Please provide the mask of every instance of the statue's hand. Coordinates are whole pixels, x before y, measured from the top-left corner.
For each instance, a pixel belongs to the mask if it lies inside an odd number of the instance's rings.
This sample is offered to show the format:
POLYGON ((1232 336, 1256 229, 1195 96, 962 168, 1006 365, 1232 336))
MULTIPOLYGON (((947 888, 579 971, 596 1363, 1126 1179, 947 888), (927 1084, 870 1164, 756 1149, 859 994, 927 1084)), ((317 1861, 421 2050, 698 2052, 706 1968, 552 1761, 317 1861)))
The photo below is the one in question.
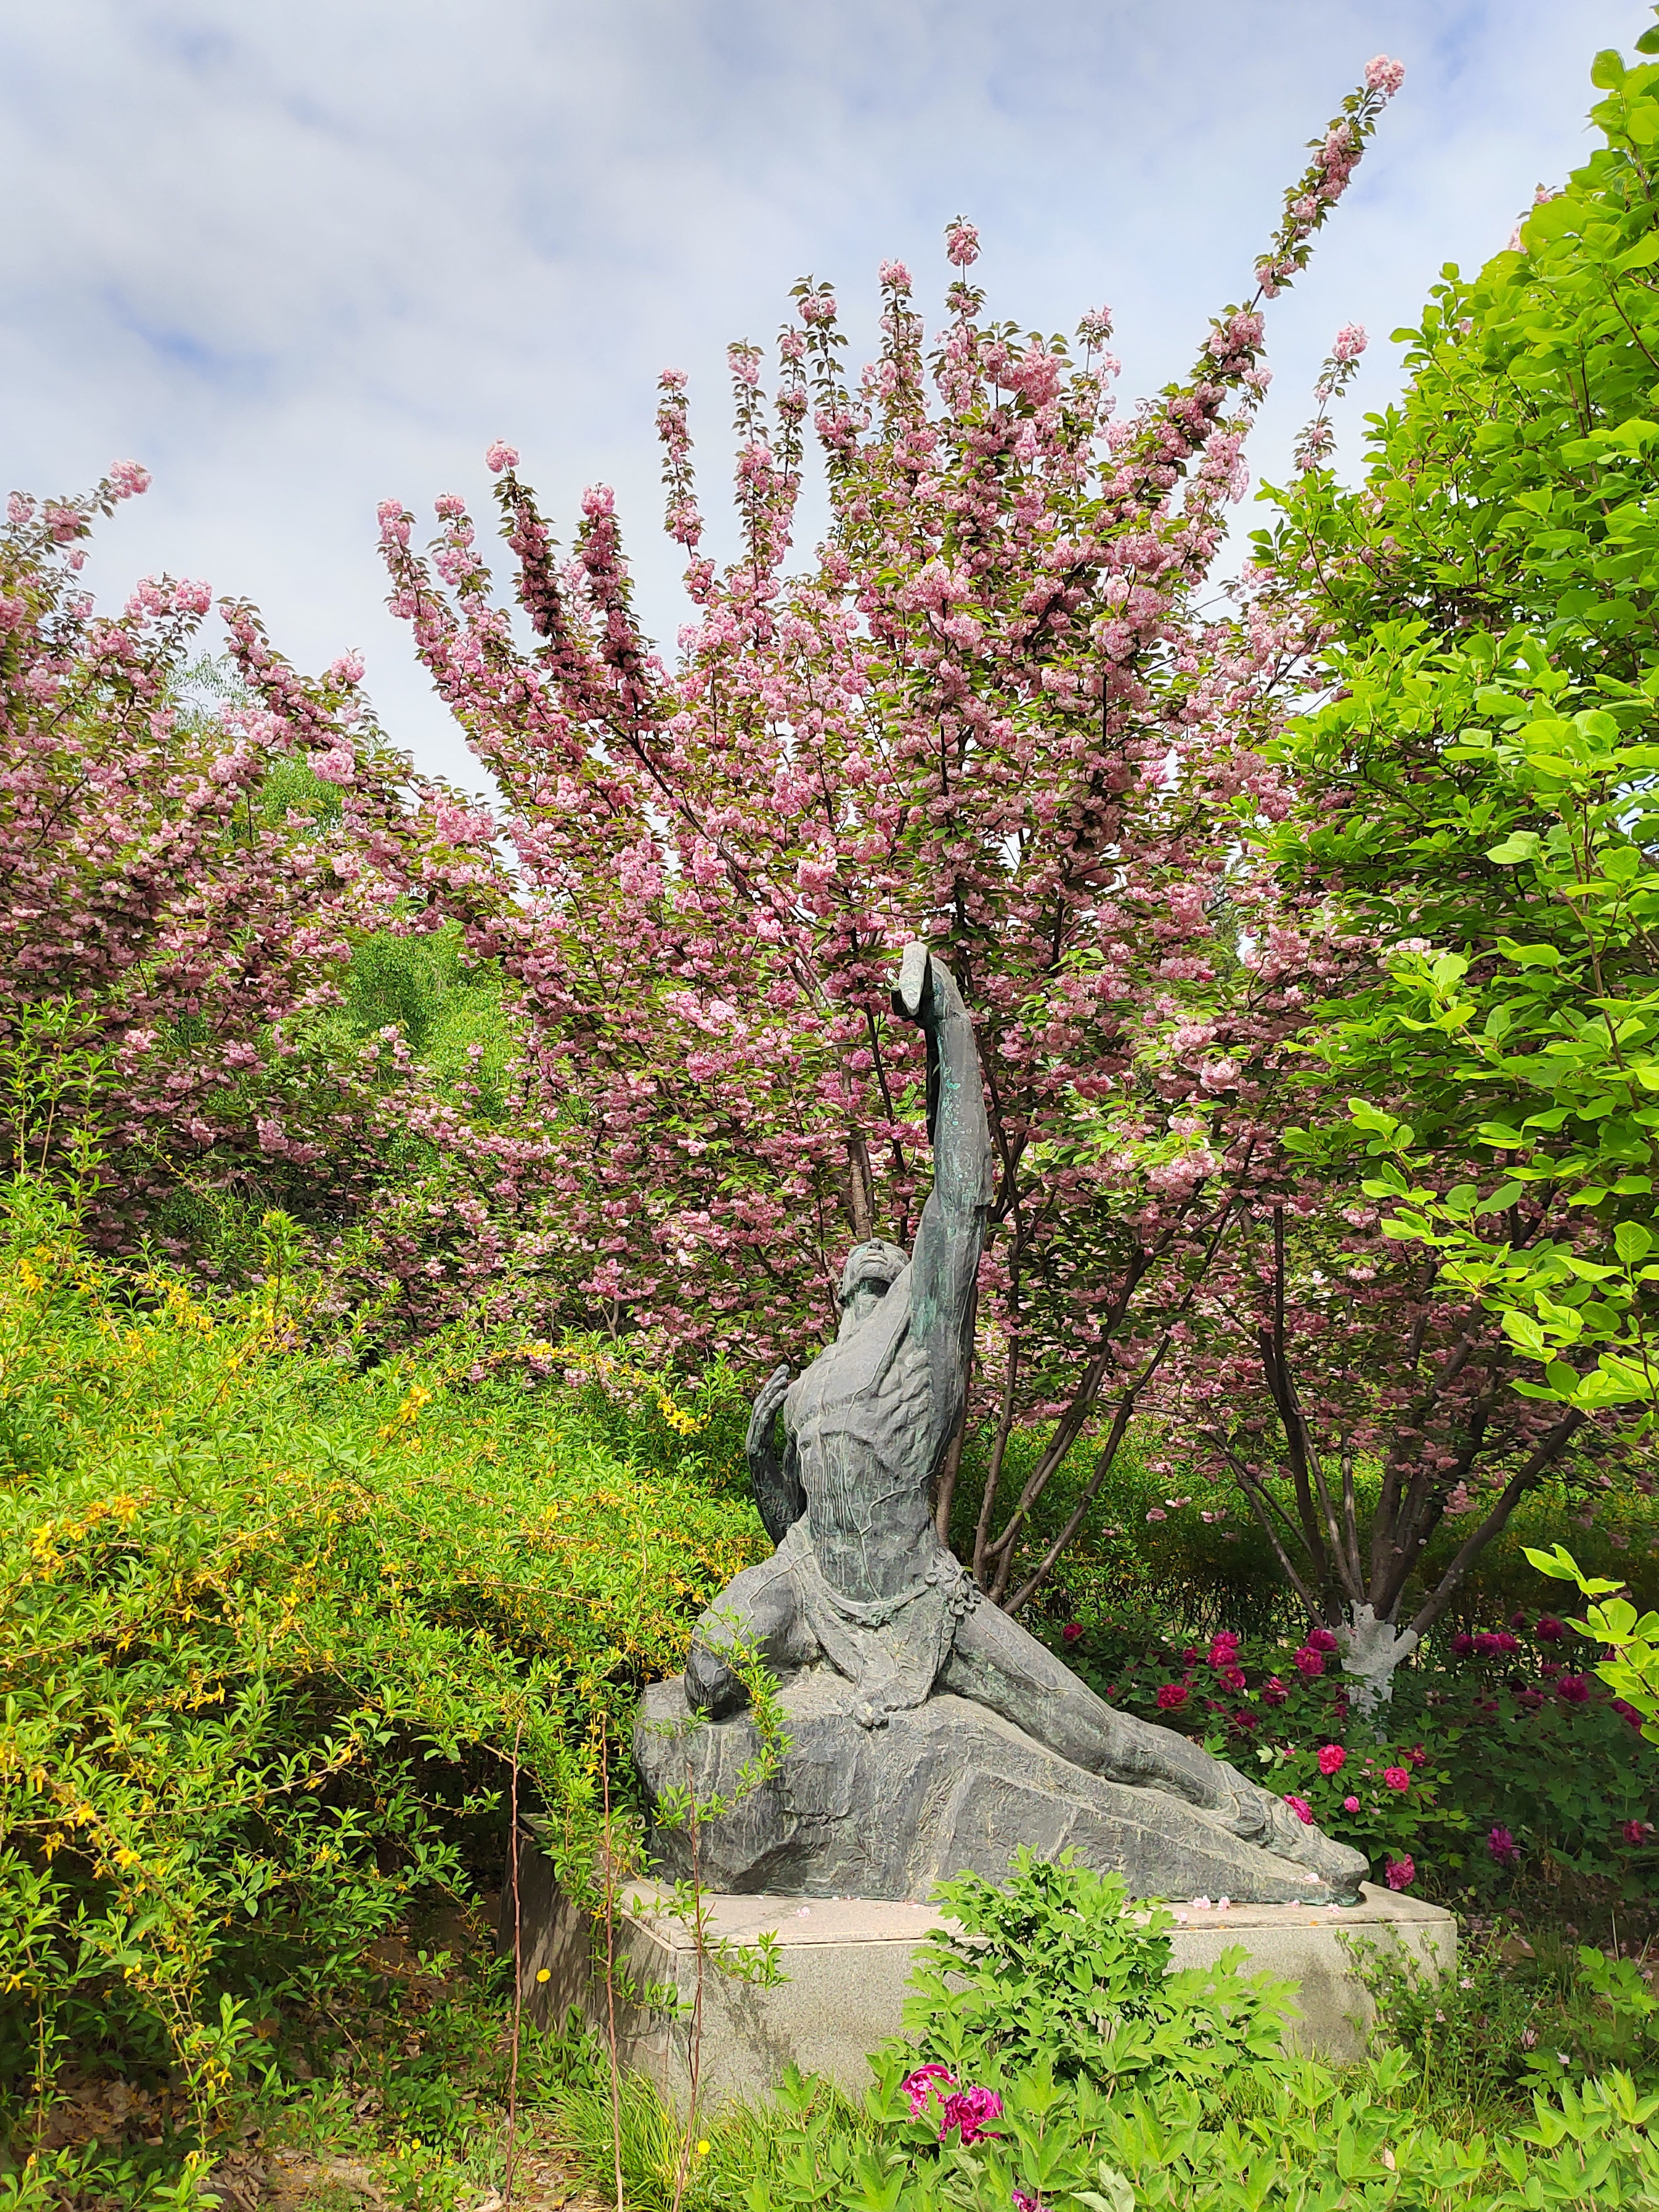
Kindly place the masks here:
POLYGON ((746 1455, 751 1459, 774 1457, 774 1433, 776 1419, 793 1378, 787 1362, 780 1364, 764 1384, 755 1401, 745 1442, 746 1455))
POLYGON ((927 945, 915 940, 905 947, 898 975, 891 994, 895 1014, 915 1022, 924 1022, 933 1000, 932 959, 927 945))

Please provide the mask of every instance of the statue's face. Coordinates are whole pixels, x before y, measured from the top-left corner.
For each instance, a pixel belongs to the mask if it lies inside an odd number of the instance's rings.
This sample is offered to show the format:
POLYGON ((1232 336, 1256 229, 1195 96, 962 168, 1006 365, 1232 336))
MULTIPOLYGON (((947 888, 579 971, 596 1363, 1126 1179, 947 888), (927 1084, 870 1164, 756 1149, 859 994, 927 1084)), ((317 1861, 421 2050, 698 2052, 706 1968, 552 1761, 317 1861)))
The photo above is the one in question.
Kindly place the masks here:
POLYGON ((889 1288, 889 1284, 882 1279, 866 1277, 860 1279, 842 1304, 842 1316, 837 1335, 838 1342, 850 1338, 879 1305, 889 1288))

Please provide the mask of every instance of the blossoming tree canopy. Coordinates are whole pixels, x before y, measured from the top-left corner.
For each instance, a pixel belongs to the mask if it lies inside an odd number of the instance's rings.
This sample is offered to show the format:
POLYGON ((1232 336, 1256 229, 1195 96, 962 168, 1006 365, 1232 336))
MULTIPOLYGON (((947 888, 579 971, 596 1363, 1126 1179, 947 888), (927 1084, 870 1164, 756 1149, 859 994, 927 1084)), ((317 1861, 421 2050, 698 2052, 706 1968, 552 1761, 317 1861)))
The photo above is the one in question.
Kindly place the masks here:
POLYGON ((445 497, 430 559, 411 549, 412 517, 394 503, 381 509, 392 598, 437 685, 507 795, 523 896, 477 930, 525 994, 544 1111, 568 1140, 545 1193, 547 1252, 586 1308, 672 1344, 766 1362, 821 1336, 845 1244, 878 1231, 905 1239, 917 1213, 918 1055, 882 1026, 891 947, 923 936, 947 957, 979 1024, 999 1170, 993 1238, 981 1282, 984 1388, 997 1395, 999 1437, 974 1552, 978 1571, 1006 1597, 1026 1514, 1107 1390, 1126 1413, 1158 1366, 1252 1153, 1250 1070, 1291 962, 1224 988, 1215 971, 1210 916, 1228 866, 1227 800, 1247 782, 1271 805, 1273 780, 1245 738, 1271 725, 1284 638, 1208 630, 1192 608, 1245 480, 1242 448, 1264 387, 1262 308, 1300 270, 1402 72, 1381 58, 1314 146, 1247 301, 1217 316, 1188 376, 1127 413, 1116 406, 1109 313, 1085 315, 1074 344, 986 318, 973 225, 949 227, 947 321, 929 343, 902 264, 884 264, 881 356, 849 383, 835 297, 822 283, 799 283, 769 397, 757 346, 732 346, 741 552, 723 569, 705 554, 684 376, 664 374, 659 410, 671 535, 684 548, 690 612, 671 669, 639 632, 611 492, 590 489, 570 556, 562 558, 510 447, 489 453, 528 641, 497 599, 462 501, 445 497), (1001 1449, 1016 1419, 1055 1419, 1055 1446, 1012 1508, 999 1498, 1001 1449), (829 486, 831 526, 804 568, 787 571, 811 430, 829 486))
POLYGON ((118 615, 100 615, 78 580, 94 520, 148 487, 145 471, 121 461, 88 496, 44 501, 13 493, 0 538, 0 1020, 11 1163, 38 1169, 89 1145, 110 1164, 100 1201, 106 1233, 130 1236, 183 1174, 302 1176, 323 1210, 368 1188, 378 1082, 371 1071, 311 1051, 317 1012, 335 1001, 354 934, 395 920, 427 872, 460 888, 441 793, 412 789, 409 763, 381 738, 357 691, 362 661, 344 655, 319 684, 305 684, 270 648, 247 607, 225 610, 247 686, 235 696, 203 696, 190 659, 213 598, 206 583, 165 577, 141 581, 118 615))

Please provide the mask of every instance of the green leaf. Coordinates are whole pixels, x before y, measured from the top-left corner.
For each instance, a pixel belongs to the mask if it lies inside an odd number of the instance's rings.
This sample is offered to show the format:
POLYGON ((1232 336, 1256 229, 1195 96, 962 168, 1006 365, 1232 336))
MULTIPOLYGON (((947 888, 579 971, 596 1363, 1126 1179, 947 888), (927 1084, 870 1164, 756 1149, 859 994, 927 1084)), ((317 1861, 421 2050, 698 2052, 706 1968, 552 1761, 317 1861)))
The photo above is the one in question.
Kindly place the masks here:
POLYGON ((1593 85, 1602 90, 1613 90, 1623 82, 1626 74, 1626 65, 1621 56, 1616 49, 1605 49, 1597 53, 1591 66, 1590 79, 1593 85))
POLYGON ((1350 1097, 1346 1103, 1349 1115, 1359 1127, 1386 1135, 1391 1135, 1399 1126, 1395 1117, 1362 1098, 1350 1097))
POLYGON ((1580 1580, 1580 1572, 1571 1554, 1559 1542, 1547 1553, 1532 1547, 1522 1546, 1523 1554, 1534 1569, 1549 1577, 1577 1583, 1580 1580))
POLYGON ((1486 1122, 1480 1125, 1475 1133, 1479 1139, 1488 1146, 1497 1148, 1523 1148, 1531 1141, 1520 1132, 1507 1125, 1495 1122, 1486 1122))
POLYGON ((1541 1359, 1546 1354, 1546 1339, 1540 1325, 1532 1316, 1513 1310, 1507 1310, 1501 1316, 1504 1334, 1524 1352, 1541 1359))
POLYGON ((1636 1221, 1622 1221, 1614 1229, 1614 1247, 1620 1259, 1626 1263, 1636 1262, 1646 1258, 1654 1247, 1654 1238, 1647 1227, 1636 1221))
POLYGON ((1538 833, 1528 831, 1514 831, 1499 844, 1487 850, 1486 858, 1499 865, 1510 866, 1535 856, 1539 849, 1540 840, 1538 833))

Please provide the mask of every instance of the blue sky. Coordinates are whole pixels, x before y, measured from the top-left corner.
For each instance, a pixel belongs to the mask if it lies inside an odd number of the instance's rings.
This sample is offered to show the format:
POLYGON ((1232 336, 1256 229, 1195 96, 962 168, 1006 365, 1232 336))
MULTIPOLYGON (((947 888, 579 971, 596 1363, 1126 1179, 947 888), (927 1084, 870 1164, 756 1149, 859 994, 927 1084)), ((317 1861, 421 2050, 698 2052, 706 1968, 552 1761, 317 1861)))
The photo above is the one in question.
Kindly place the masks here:
POLYGON ((706 511, 716 511, 728 450, 725 341, 771 339, 798 275, 834 279, 856 348, 870 343, 878 261, 907 259, 930 312, 943 294, 942 226, 959 212, 979 224, 990 311, 1049 331, 1109 301, 1130 397, 1184 366, 1213 308, 1242 295, 1304 149, 1376 52, 1403 59, 1408 77, 1305 280, 1270 312, 1274 387, 1251 459, 1258 477, 1282 471, 1316 367, 1339 323, 1364 321, 1374 340, 1345 419, 1346 444, 1395 383, 1389 331, 1411 317, 1443 262, 1473 267, 1502 243, 1532 191, 1583 157, 1595 49, 1631 45, 1651 17, 1644 0, 1054 0, 1039 10, 978 0, 0 0, 0 187, 12 216, 0 237, 0 476, 37 492, 76 489, 129 454, 155 471, 155 488, 106 526, 89 573, 102 594, 163 568, 257 599, 279 645, 306 667, 360 647, 382 719, 424 766, 471 785, 480 780, 383 605, 374 507, 393 495, 421 511, 446 489, 485 502, 484 447, 506 437, 562 523, 587 482, 616 484, 647 622, 671 640, 680 617, 675 553, 659 538, 653 381, 665 364, 690 371, 706 511))

